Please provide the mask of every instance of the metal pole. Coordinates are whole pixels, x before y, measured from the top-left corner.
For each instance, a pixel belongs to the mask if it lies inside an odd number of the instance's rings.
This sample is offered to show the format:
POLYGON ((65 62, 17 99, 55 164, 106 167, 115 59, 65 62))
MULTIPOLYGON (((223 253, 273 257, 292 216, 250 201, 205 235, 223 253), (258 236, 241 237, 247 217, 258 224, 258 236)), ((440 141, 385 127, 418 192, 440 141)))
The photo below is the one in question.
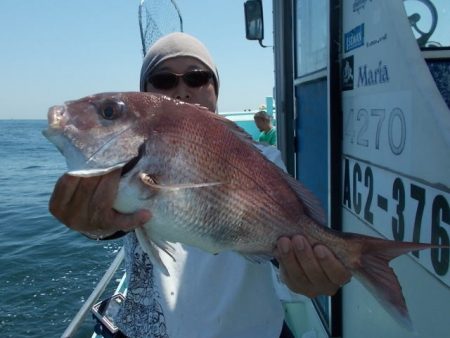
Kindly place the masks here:
POLYGON ((62 335, 61 338, 69 338, 73 336, 80 326, 89 312, 92 307, 97 300, 104 291, 106 287, 114 275, 116 271, 122 262, 124 257, 124 248, 122 247, 116 256, 114 260, 106 272, 89 297, 85 302, 62 335))
POLYGON ((281 1, 273 0, 274 49, 275 75, 275 94, 277 126, 277 143, 288 172, 295 177, 295 136, 294 132, 295 128, 294 117, 294 96, 293 75, 294 71, 293 60, 293 39, 293 0, 281 1))
POLYGON ((179 18, 180 24, 180 32, 183 32, 183 22, 181 12, 178 7, 175 1, 176 0, 171 0, 172 3, 174 7, 177 12, 179 18))
POLYGON ((140 33, 142 48, 143 56, 144 58, 146 54, 145 37, 144 29, 142 21, 142 13, 144 4, 144 0, 141 0, 139 7, 138 13, 138 17, 140 33))

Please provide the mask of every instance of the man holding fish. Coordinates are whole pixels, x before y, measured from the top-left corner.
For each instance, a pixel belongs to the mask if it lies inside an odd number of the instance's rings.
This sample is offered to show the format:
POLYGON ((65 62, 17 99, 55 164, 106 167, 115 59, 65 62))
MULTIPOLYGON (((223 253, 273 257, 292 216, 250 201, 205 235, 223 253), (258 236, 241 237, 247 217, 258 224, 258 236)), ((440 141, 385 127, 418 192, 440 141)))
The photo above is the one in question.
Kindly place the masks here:
MULTIPOLYGON (((275 291, 271 277, 273 266, 267 261, 257 265, 235 252, 224 252, 214 255, 190 246, 178 243, 171 245, 170 255, 158 256, 167 273, 156 267, 155 256, 150 259, 140 246, 134 231, 152 219, 152 210, 143 209, 132 213, 120 213, 113 208, 122 172, 121 168, 101 176, 83 177, 64 175, 58 180, 50 201, 50 212, 67 226, 94 239, 112 239, 124 235, 128 289, 127 299, 117 321, 122 332, 129 337, 279 337, 282 331, 284 312, 275 291)), ((204 107, 215 113, 219 87, 219 79, 217 70, 207 49, 195 37, 182 33, 172 33, 158 40, 149 50, 144 60, 141 71, 140 90, 162 94, 183 101, 204 107)), ((297 235, 290 238, 280 237, 273 253, 279 263, 282 280, 292 291, 312 297, 323 294, 332 295, 351 278, 351 274, 327 247, 321 244, 311 246, 306 237, 297 235)), ((156 186, 158 177, 146 177, 149 186, 156 186)), ((286 332, 284 327, 282 337, 286 332)))

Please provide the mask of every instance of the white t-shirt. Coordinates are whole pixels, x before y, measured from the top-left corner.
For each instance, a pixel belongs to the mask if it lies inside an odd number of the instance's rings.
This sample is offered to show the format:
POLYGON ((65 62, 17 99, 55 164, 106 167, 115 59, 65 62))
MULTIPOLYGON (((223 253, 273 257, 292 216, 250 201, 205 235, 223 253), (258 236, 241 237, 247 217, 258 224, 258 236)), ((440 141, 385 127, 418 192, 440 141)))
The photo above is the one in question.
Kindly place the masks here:
MULTIPOLYGON (((126 300, 116 322, 123 333, 132 338, 150 337, 155 338, 220 338, 279 337, 284 319, 284 311, 275 287, 272 264, 268 262, 259 264, 251 262, 235 252, 226 252, 214 255, 193 247, 174 243, 176 262, 163 253, 161 256, 171 276, 166 276, 153 266, 149 258, 142 250, 133 231, 125 237, 125 250, 126 270, 128 278, 128 290, 126 300)), ((279 152, 275 147, 262 147, 265 156, 284 169, 279 152)))

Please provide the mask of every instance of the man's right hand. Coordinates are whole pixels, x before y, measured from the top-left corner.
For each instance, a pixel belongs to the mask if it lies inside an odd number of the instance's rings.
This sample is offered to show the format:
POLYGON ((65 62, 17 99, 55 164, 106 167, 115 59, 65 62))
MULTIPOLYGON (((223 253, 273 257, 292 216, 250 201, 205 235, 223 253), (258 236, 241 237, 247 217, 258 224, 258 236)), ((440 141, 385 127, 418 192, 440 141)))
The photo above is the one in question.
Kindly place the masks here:
POLYGON ((113 205, 116 195, 121 174, 121 168, 105 175, 87 178, 83 178, 72 176, 66 174, 59 178, 54 188, 54 190, 49 202, 49 210, 57 219, 70 228, 77 231, 85 234, 90 237, 96 237, 100 238, 109 236, 119 231, 129 231, 142 225, 148 221, 151 217, 151 213, 147 210, 139 210, 131 214, 122 214, 113 209, 113 205))

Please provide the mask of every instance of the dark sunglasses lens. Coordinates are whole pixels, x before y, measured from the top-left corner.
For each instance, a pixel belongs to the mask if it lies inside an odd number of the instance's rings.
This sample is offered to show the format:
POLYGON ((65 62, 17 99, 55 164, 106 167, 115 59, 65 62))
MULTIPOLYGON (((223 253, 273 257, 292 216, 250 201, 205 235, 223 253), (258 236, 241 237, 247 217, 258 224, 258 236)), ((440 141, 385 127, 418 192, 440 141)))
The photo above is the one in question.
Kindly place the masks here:
POLYGON ((171 73, 158 73, 160 74, 155 74, 149 77, 148 82, 152 84, 154 88, 159 89, 170 89, 176 86, 178 82, 178 78, 175 74, 171 73))
POLYGON ((199 87, 204 85, 207 84, 210 79, 211 79, 212 75, 210 72, 204 71, 193 71, 187 73, 183 75, 183 79, 185 83, 189 86, 194 87, 199 87))

